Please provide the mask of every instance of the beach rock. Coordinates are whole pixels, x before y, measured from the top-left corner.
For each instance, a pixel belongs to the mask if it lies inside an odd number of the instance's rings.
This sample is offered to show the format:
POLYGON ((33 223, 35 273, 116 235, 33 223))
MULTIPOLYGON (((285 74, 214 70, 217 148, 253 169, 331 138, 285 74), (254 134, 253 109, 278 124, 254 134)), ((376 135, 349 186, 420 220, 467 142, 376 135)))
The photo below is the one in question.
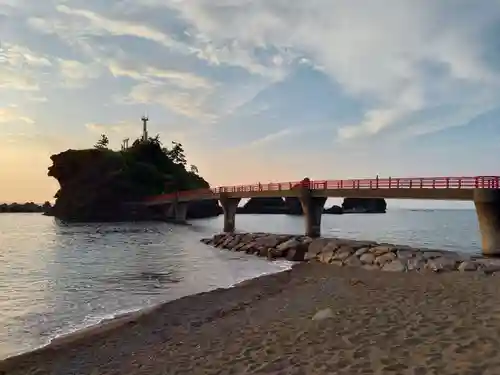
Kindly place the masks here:
POLYGON ((358 257, 359 257, 364 254, 368 252, 370 248, 368 247, 363 247, 355 251, 354 255, 358 257))
POLYGON ((380 268, 379 266, 372 264, 363 264, 362 267, 363 268, 370 271, 375 270, 379 270, 380 268))
POLYGON ((212 240, 211 238, 204 238, 200 240, 202 241, 201 242, 205 244, 210 244, 212 240))
POLYGON ((444 255, 443 252, 437 251, 424 251, 420 254, 422 254, 423 258, 427 260, 432 259, 434 259, 442 257, 444 255))
POLYGON ((361 254, 360 261, 364 264, 373 264, 375 260, 375 256, 371 253, 366 253, 362 255, 361 254))
POLYGON ((401 260, 397 259, 395 259, 390 262, 383 265, 382 269, 383 271, 394 272, 402 272, 406 271, 406 267, 401 260))
POLYGON ((334 252, 332 251, 325 251, 320 254, 319 255, 319 261, 326 264, 330 263, 334 255, 334 252))
POLYGON ((478 264, 472 261, 462 261, 458 267, 458 270, 462 272, 475 271, 478 269, 478 264))
POLYGON ((396 253, 398 259, 409 259, 415 257, 418 252, 417 250, 409 249, 398 249, 396 253))
POLYGON ((334 313, 333 313, 332 309, 328 308, 320 310, 317 312, 316 312, 312 318, 313 321, 319 321, 334 317, 334 313))
POLYGON ((299 245, 299 246, 289 249, 286 256, 286 259, 290 261, 303 261, 305 256, 305 254, 307 251, 307 246, 303 245, 299 245))
POLYGON ((292 238, 276 246, 276 249, 280 251, 288 250, 288 249, 296 247, 302 244, 301 243, 301 242, 294 238, 292 238))
POLYGON ((425 268, 425 262, 422 257, 417 257, 419 256, 412 258, 406 260, 406 267, 408 271, 419 271, 425 268))
POLYGON ((271 249, 272 251, 272 248, 267 248, 263 247, 259 249, 258 254, 259 256, 264 257, 268 257, 268 254, 271 249))
POLYGON ((341 267, 344 265, 344 262, 340 260, 333 260, 329 263, 332 265, 335 265, 341 267))
POLYGON ((240 243, 236 245, 233 249, 233 251, 241 251, 241 249, 248 243, 242 242, 240 242, 240 243))
POLYGON ((389 263, 395 259, 396 259, 396 254, 395 254, 392 252, 388 252, 376 257, 375 262, 375 264, 377 264, 381 266, 386 265, 384 264, 389 263))
POLYGON ((316 255, 322 252, 324 249, 331 241, 327 239, 323 239, 321 238, 319 239, 311 240, 310 244, 309 242, 308 252, 316 255))
POLYGON ((444 257, 438 257, 440 258, 435 258, 427 260, 426 268, 430 269, 435 272, 439 272, 452 271, 456 269, 457 260, 453 259, 444 257))
POLYGON ((342 246, 335 254, 332 259, 332 260, 336 260, 343 261, 353 254, 353 249, 350 248, 346 246, 342 246))
POLYGON ((362 264, 361 260, 356 256, 354 255, 352 255, 344 261, 344 263, 346 266, 355 267, 360 267, 362 264))
POLYGON ((376 257, 377 257, 386 253, 392 252, 393 248, 392 246, 377 246, 372 248, 371 247, 370 252, 376 257))
POLYGON ((500 265, 491 264, 483 267, 480 269, 485 273, 483 274, 489 275, 496 274, 500 272, 500 265))

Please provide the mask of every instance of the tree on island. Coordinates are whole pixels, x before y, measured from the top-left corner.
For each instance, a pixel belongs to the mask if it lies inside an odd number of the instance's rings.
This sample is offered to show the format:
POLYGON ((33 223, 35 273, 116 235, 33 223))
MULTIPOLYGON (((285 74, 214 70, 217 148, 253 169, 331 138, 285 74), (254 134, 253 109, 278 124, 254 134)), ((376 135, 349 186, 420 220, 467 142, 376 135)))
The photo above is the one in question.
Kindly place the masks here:
POLYGON ((100 139, 98 140, 94 146, 94 148, 99 149, 107 149, 109 144, 109 140, 107 136, 104 134, 102 134, 100 139))

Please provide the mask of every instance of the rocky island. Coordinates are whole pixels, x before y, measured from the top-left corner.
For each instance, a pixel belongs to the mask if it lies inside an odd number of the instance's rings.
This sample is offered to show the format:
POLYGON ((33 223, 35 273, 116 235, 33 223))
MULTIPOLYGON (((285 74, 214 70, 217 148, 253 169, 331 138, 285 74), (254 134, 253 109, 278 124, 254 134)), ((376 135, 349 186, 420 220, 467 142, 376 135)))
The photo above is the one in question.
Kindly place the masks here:
POLYGON ((52 207, 48 201, 41 205, 33 202, 21 203, 14 202, 9 204, 5 203, 0 205, 0 213, 39 213, 50 214, 52 207))
MULTIPOLYGON (((244 206, 238 208, 237 213, 242 214, 276 214, 299 215, 303 215, 302 207, 299 199, 295 197, 288 197, 284 198, 278 197, 259 197, 249 199, 244 206)), ((385 213, 387 206, 385 199, 381 198, 345 198, 341 206, 334 205, 328 208, 325 207, 323 213, 328 214, 366 213, 385 213)))
MULTIPOLYGON (((48 175, 58 180, 60 187, 55 196, 56 200, 52 212, 54 216, 62 220, 83 222, 94 221, 120 221, 157 219, 155 213, 146 208, 140 209, 132 209, 124 203, 142 200, 145 196, 210 187, 208 182, 199 175, 196 166, 186 170, 186 157, 181 143, 173 142, 171 148, 164 147, 158 137, 136 140, 131 146, 118 151, 108 149, 108 139, 104 134, 94 148, 78 150, 69 150, 50 156, 53 163, 49 168, 48 175)), ((215 216, 221 214, 221 209, 216 200, 193 202, 188 209, 188 218, 199 218, 215 216)))

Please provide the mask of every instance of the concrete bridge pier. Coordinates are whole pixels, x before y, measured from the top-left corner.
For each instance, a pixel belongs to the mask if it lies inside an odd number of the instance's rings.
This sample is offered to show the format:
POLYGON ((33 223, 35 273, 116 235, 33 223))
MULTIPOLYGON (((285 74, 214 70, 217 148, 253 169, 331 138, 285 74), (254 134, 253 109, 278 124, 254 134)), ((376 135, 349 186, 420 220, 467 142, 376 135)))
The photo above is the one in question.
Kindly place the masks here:
POLYGON ((302 189, 300 200, 304 215, 305 221, 305 234, 308 236, 313 238, 320 237, 321 233, 321 220, 325 202, 327 198, 325 197, 313 197, 309 189, 302 189))
POLYGON ((239 198, 229 198, 226 194, 221 194, 220 199, 220 203, 222 207, 224 215, 224 226, 223 231, 229 233, 235 231, 235 221, 236 211, 239 203, 241 199, 239 198))
POLYGON ((176 223, 186 223, 188 204, 188 202, 177 202, 173 205, 174 207, 174 218, 176 223))
POLYGON ((476 189, 473 194, 473 197, 479 224, 479 229, 481 234, 483 255, 500 255, 500 189, 476 189))

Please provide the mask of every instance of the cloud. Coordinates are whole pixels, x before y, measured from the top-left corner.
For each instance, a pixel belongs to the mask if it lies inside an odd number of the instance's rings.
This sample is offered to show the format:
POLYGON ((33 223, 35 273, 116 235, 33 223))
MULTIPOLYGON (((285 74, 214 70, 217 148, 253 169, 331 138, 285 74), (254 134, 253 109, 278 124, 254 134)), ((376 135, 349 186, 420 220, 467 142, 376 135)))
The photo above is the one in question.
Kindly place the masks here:
POLYGON ((166 90, 161 84, 147 83, 134 86, 125 100, 131 103, 144 103, 142 104, 155 103, 161 105, 175 113, 189 118, 207 122, 213 121, 216 117, 215 113, 211 113, 209 109, 205 107, 206 98, 205 94, 194 92, 170 90, 166 90))
POLYGON ((113 133, 123 135, 129 134, 130 132, 137 131, 138 127, 137 124, 133 124, 125 122, 118 122, 120 123, 111 124, 89 123, 85 124, 85 128, 92 133, 99 134, 113 133))
POLYGON ((22 115, 16 107, 9 106, 11 107, 0 107, 0 124, 11 124, 20 123, 29 124, 33 124, 36 122, 32 118, 22 115))
POLYGON ((11 43, 3 42, 0 46, 0 89, 6 89, 20 91, 39 91, 39 83, 38 74, 44 71, 44 68, 50 67, 52 64, 48 58, 42 55, 37 54, 25 47, 11 43))
POLYGON ((165 83, 176 86, 180 89, 192 90, 197 89, 212 89, 213 84, 210 80, 192 73, 174 70, 170 70, 149 66, 126 67, 119 61, 115 60, 111 60, 106 63, 111 73, 116 77, 128 77, 138 81, 144 81, 154 83, 165 83))
POLYGON ((100 15, 94 12, 87 10, 71 8, 65 5, 60 5, 56 7, 58 12, 71 16, 74 18, 80 18, 87 21, 83 32, 87 34, 102 35, 103 33, 116 36, 132 36, 153 41, 169 48, 178 47, 182 47, 182 46, 165 34, 148 26, 132 22, 111 19, 100 15))
POLYGON ((368 104, 363 123, 343 127, 339 132, 340 138, 353 138, 372 135, 391 127, 397 126, 399 121, 416 111, 424 110, 437 104, 435 100, 430 101, 427 93, 436 87, 436 79, 422 67, 426 64, 438 66, 443 70, 438 80, 444 95, 439 98, 441 104, 460 100, 465 102, 476 94, 476 90, 469 90, 459 93, 453 91, 456 82, 461 82, 484 85, 493 93, 498 87, 499 77, 496 69, 484 61, 483 56, 486 48, 480 32, 500 19, 500 9, 495 2, 472 9, 460 0, 456 5, 455 12, 450 12, 450 3, 427 1, 388 1, 384 6, 372 1, 361 2, 320 0, 309 2, 298 1, 274 2, 259 0, 253 2, 216 0, 196 0, 188 2, 174 2, 165 6, 177 8, 185 20, 192 24, 197 33, 214 44, 230 44, 235 41, 248 52, 264 46, 293 50, 297 56, 302 54, 344 88, 353 97, 368 104), (412 97, 413 104, 405 103, 401 98, 412 97))
POLYGON ((71 88, 76 88, 85 87, 89 82, 91 80, 98 78, 100 74, 100 68, 94 64, 86 64, 82 62, 74 60, 70 60, 58 59, 59 72, 63 80, 63 86, 71 88))

